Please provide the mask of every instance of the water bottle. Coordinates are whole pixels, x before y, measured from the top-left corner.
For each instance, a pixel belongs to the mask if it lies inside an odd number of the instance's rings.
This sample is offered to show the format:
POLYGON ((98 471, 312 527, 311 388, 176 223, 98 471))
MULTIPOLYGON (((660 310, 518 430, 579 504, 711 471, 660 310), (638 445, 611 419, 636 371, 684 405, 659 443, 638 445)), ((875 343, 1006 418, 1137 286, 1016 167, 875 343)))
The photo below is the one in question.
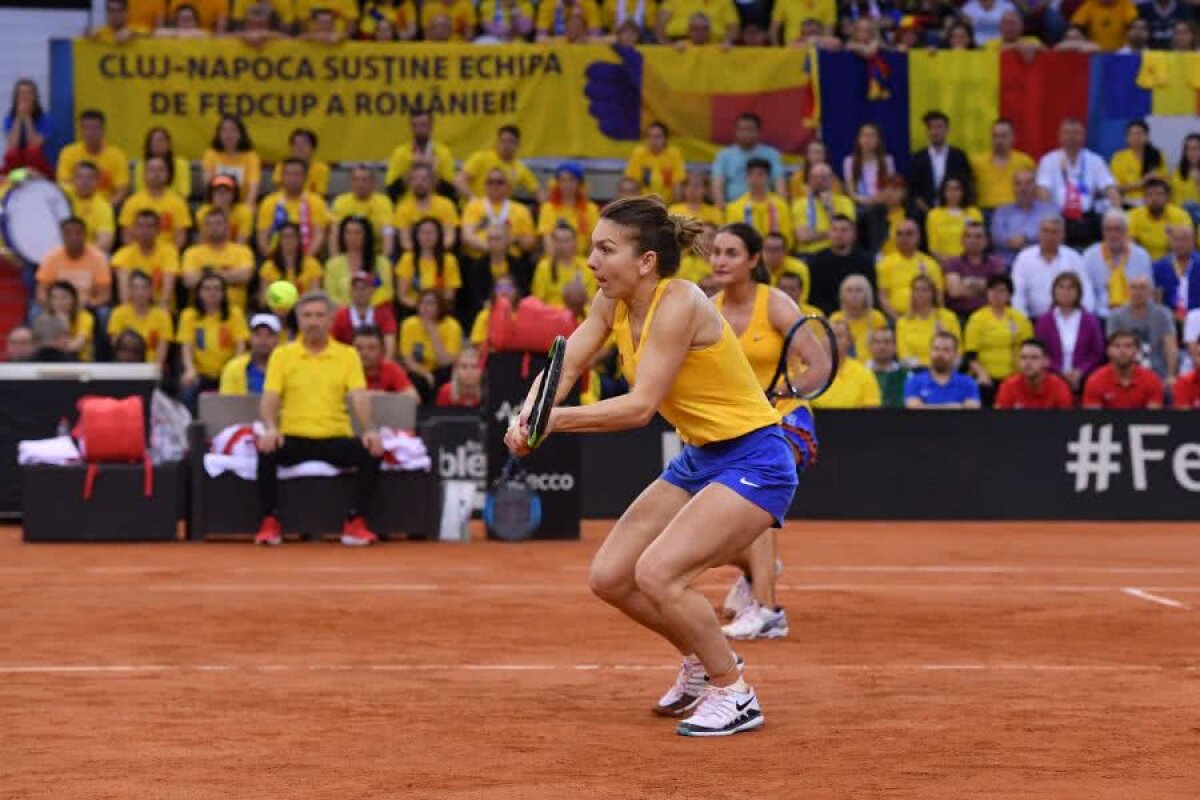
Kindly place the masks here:
POLYGON ((71 427, 69 421, 66 417, 62 417, 58 422, 56 430, 56 437, 71 436, 71 427))

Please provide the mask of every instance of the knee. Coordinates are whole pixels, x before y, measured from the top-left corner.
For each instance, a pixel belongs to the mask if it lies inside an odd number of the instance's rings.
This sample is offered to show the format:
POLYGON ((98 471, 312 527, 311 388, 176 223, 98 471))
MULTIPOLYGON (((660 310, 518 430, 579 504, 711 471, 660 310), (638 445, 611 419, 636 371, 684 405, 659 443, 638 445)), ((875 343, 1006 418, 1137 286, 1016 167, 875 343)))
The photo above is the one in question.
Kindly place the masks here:
POLYGON ((638 562, 635 569, 635 582, 637 589, 656 605, 668 603, 678 598, 682 593, 682 585, 677 576, 660 561, 643 557, 638 562))
POLYGON ((634 591, 636 587, 632 576, 625 570, 618 568, 611 564, 597 560, 592 563, 589 575, 589 585, 593 593, 606 602, 612 605, 619 605, 621 601, 634 591))

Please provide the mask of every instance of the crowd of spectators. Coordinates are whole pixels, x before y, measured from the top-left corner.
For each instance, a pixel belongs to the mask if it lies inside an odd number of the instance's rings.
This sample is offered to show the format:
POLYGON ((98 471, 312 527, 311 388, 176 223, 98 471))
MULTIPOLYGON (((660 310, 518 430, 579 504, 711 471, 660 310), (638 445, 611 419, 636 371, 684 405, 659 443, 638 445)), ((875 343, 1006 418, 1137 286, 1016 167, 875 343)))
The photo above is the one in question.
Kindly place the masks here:
POLYGON ((142 36, 170 38, 233 37, 255 47, 276 39, 291 37, 330 44, 346 40, 503 43, 517 41, 581 43, 673 43, 679 46, 814 46, 826 49, 847 49, 870 57, 883 48, 1012 49, 1029 54, 1045 47, 1081 51, 1195 50, 1195 6, 1180 0, 1135 2, 1128 0, 904 0, 776 0, 772 2, 724 0, 494 0, 318 0, 302 3, 276 0, 108 0, 106 22, 91 33, 101 41, 121 43, 142 36))
MULTIPOLYGON (((500 127, 491 148, 457 154, 437 137, 434 117, 417 112, 382 170, 368 163, 332 165, 322 160, 317 133, 299 127, 288 137, 288 157, 269 165, 259 157, 253 132, 236 116, 219 120, 193 186, 193 164, 176 154, 167 129, 147 130, 141 152, 129 154, 108 142, 102 112, 83 110, 77 136, 52 165, 45 159, 46 118, 33 82, 17 82, 7 118, 7 163, 55 176, 74 212, 61 224, 63 245, 38 264, 31 326, 12 331, 8 359, 142 360, 156 364, 189 404, 201 391, 254 392, 261 388, 270 352, 298 335, 294 313, 268 304, 267 286, 289 280, 300 294, 321 290, 334 302, 331 336, 358 349, 370 388, 416 394, 426 404, 477 405, 480 349, 486 345, 493 298, 533 297, 583 317, 596 287, 585 258, 600 208, 580 163, 564 161, 544 183, 520 160, 520 130, 500 127), (349 170, 349 192, 330 195, 332 167, 349 170)), ((653 122, 632 150, 616 195, 658 193, 676 212, 703 220, 709 236, 728 221, 748 222, 763 234, 765 271, 804 311, 830 316, 848 364, 820 407, 1194 406, 1200 329, 1200 263, 1194 226, 1200 219, 1200 133, 1169 159, 1154 144, 1145 121, 1129 121, 1126 147, 1107 160, 1085 147, 1086 130, 1078 119, 1061 123, 1059 148, 1046 153, 1024 153, 1009 121, 995 120, 989 151, 969 154, 949 144, 952 119, 934 110, 923 118, 927 138, 900 172, 877 125, 863 125, 843 163, 831 164, 824 143, 814 140, 794 169, 761 138, 761 121, 743 113, 710 168, 689 168, 664 125, 653 122)), ((699 41, 701 22, 714 42, 846 47, 869 58, 879 47, 978 46, 1035 49, 1080 25, 1103 49, 1115 49, 1144 22, 1146 46, 1175 46, 1163 20, 1191 25, 1190 5, 1088 0, 1077 6, 972 0, 964 5, 777 0, 771 10, 725 0, 638 1, 546 0, 535 9, 524 2, 357 3, 351 0, 309 4, 301 15, 292 3, 109 1, 106 23, 90 35, 117 43, 141 35, 234 35, 252 44, 287 35, 316 40, 565 38, 574 41, 631 33, 629 41, 699 41)), ((594 399, 624 390, 618 362, 608 347, 595 364, 583 397, 594 399)), ((686 257, 679 273, 711 294, 717 289, 705 257, 686 257)))

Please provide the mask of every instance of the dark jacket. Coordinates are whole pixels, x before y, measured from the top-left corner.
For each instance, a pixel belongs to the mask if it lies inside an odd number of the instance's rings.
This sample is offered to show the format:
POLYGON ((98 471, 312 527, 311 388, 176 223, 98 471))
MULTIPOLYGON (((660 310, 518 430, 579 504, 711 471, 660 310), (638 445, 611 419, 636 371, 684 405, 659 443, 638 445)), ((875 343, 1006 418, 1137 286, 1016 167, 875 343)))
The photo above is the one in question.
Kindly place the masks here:
MULTIPOLYGON (((927 148, 923 148, 912 154, 908 170, 909 196, 914 199, 921 199, 931 208, 938 205, 940 185, 934 183, 932 160, 927 148)), ((963 181, 967 197, 967 205, 972 204, 974 199, 972 174, 967 155, 960 149, 949 145, 946 162, 945 178, 955 177, 963 181)))

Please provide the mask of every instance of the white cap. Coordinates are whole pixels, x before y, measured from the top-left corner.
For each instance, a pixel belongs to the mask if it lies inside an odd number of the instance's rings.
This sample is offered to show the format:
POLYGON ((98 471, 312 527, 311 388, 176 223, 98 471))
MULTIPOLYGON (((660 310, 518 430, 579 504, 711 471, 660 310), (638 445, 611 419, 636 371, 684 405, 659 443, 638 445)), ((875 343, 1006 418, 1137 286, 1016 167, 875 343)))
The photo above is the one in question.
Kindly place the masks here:
POLYGON ((274 314, 258 313, 251 318, 249 328, 253 330, 261 326, 266 326, 277 334, 281 332, 281 325, 277 317, 274 314))

